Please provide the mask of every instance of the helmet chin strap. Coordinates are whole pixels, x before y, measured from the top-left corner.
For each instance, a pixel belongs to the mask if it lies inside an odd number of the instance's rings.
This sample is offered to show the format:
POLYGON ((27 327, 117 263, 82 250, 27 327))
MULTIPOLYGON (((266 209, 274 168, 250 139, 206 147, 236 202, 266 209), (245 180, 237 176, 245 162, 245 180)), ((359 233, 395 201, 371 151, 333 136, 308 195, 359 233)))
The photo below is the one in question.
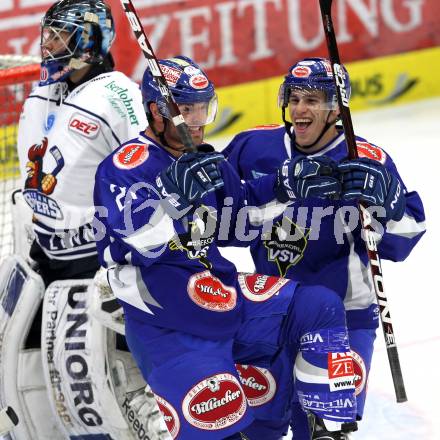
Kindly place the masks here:
POLYGON ((317 138, 313 143, 306 145, 301 145, 296 142, 296 138, 295 141, 292 134, 292 128, 293 124, 285 119, 285 107, 282 107, 282 118, 286 127, 286 131, 290 138, 292 143, 294 142, 296 146, 302 149, 308 149, 313 147, 321 140, 324 135, 333 125, 337 121, 329 122, 329 117, 332 111, 330 109, 327 116, 325 125, 317 138))

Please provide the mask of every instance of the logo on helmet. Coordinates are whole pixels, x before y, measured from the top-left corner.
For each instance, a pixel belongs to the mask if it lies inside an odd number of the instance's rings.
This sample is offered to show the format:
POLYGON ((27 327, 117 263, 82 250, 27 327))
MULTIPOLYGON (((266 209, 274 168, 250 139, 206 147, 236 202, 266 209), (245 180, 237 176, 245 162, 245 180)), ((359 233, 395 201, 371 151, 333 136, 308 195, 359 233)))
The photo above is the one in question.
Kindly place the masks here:
POLYGON ((184 71, 186 74, 191 76, 192 75, 200 74, 201 72, 201 70, 200 69, 190 65, 186 67, 185 66, 184 71))
POLYGON ((218 373, 199 382, 187 393, 182 403, 182 411, 187 421, 192 425, 200 429, 211 430, 217 430, 226 428, 236 423, 244 416, 246 409, 246 399, 243 390, 238 381, 231 373, 218 373))
POLYGON ((299 65, 292 69, 291 74, 295 77, 302 78, 306 78, 310 76, 312 72, 312 70, 307 66, 301 65, 299 65))
POLYGON ((191 77, 189 81, 190 85, 195 89, 204 89, 208 87, 209 83, 209 82, 205 75, 199 74, 191 77))
POLYGON ((160 64, 160 68, 169 86, 175 87, 177 83, 181 76, 182 72, 181 70, 171 67, 162 64, 161 66, 160 64))

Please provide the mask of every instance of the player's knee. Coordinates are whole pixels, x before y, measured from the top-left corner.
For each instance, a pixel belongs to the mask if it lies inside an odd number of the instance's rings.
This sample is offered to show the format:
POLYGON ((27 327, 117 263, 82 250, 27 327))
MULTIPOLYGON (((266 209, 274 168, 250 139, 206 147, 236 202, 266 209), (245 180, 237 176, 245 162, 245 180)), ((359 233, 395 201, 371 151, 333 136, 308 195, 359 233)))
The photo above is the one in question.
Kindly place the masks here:
POLYGON ((333 291, 323 286, 315 285, 317 286, 300 286, 295 294, 294 304, 295 316, 302 325, 304 332, 312 330, 333 327, 345 327, 346 323, 345 316, 345 311, 343 303, 340 297, 333 291))

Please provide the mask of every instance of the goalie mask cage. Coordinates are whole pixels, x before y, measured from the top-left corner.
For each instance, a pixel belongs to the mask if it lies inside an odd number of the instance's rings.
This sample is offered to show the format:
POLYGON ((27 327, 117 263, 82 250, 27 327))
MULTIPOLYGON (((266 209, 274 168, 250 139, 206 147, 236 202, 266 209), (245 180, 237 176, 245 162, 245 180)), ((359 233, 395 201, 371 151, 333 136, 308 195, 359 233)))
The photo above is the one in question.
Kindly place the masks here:
POLYGON ((20 186, 20 173, 17 150, 17 132, 19 117, 24 101, 31 91, 34 81, 39 79, 40 66, 38 57, 15 55, 0 55, 0 258, 13 253, 13 229, 11 211, 11 200, 12 192, 20 186))

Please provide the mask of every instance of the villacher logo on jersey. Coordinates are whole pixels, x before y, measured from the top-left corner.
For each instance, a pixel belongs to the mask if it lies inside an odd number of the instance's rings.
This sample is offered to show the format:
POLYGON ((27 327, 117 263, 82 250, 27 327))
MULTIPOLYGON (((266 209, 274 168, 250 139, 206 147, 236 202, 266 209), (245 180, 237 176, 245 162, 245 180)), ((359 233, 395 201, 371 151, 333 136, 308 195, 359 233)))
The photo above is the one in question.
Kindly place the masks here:
POLYGON ((227 428, 240 420, 244 415, 247 407, 244 393, 236 377, 229 373, 218 373, 199 382, 187 393, 182 403, 182 411, 187 421, 192 425, 200 429, 209 430, 215 430, 227 428))
POLYGON ((168 430, 173 439, 176 439, 180 430, 180 420, 178 416, 177 412, 173 406, 169 402, 159 395, 155 394, 155 398, 163 417, 166 424, 168 430))
POLYGON ((270 401, 274 396, 277 389, 277 385, 275 379, 269 370, 249 365, 244 365, 236 364, 237 371, 240 377, 240 381, 242 385, 248 402, 251 407, 258 407, 270 401))
POLYGON ((116 167, 120 169, 127 170, 134 168, 140 165, 146 161, 149 156, 148 145, 144 144, 129 144, 124 146, 118 151, 114 154, 113 158, 113 162, 116 167))
POLYGON ((237 292, 233 287, 224 285, 220 280, 212 275, 210 271, 205 271, 203 272, 192 275, 188 283, 187 290, 190 297, 198 306, 212 311, 221 312, 227 312, 235 308, 237 299, 237 292))
POLYGON ((258 302, 266 301, 279 292, 283 286, 290 282, 288 281, 290 280, 281 278, 258 274, 239 274, 238 280, 242 291, 245 297, 251 301, 258 302))

